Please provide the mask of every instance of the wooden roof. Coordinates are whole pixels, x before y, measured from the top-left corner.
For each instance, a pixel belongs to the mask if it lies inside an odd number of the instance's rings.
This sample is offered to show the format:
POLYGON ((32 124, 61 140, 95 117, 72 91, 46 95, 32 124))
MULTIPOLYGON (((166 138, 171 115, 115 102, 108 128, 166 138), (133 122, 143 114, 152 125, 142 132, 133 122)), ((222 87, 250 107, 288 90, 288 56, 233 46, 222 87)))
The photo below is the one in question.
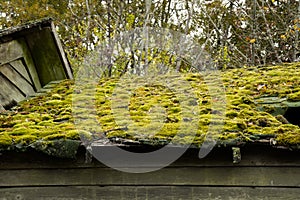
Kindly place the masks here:
POLYGON ((70 66, 55 29, 55 26, 50 18, 48 18, 10 28, 0 31, 0 80, 2 84, 0 86, 0 109, 8 109, 13 106, 18 102, 25 99, 29 96, 34 94, 47 84, 52 81, 62 80, 68 78, 72 79, 73 77, 70 66))
MULTIPOLYGON (((102 146, 108 145, 154 147, 158 148, 170 142, 175 145, 185 145, 191 143, 193 148, 200 148, 204 141, 208 127, 210 123, 218 124, 218 118, 213 117, 217 112, 210 108, 211 99, 200 74, 187 74, 182 77, 194 87, 197 94, 199 110, 198 129, 192 140, 188 128, 184 134, 176 135, 180 122, 184 119, 180 118, 181 109, 175 96, 170 91, 159 88, 154 85, 146 85, 135 90, 131 97, 130 116, 134 124, 145 129, 151 130, 152 126, 148 110, 158 102, 167 110, 167 118, 162 127, 156 134, 150 135, 146 132, 137 131, 134 127, 123 127, 116 120, 112 111, 111 103, 113 92, 119 79, 113 78, 101 79, 96 88, 96 99, 91 93, 95 88, 91 88, 86 90, 76 89, 72 80, 63 81, 45 95, 38 96, 22 103, 11 110, 0 113, 0 149, 6 150, 34 148, 55 156, 74 156, 81 142, 80 137, 89 137, 93 140, 93 144, 102 146), (85 121, 91 113, 84 108, 73 109, 72 102, 83 102, 86 106, 88 99, 94 99, 97 110, 98 121, 102 129, 96 133, 91 130, 91 121, 85 121), (78 112, 83 123, 83 127, 74 126, 74 112, 78 112), (113 144, 106 144, 102 142, 103 137, 108 137, 113 144), (51 141, 50 150, 46 148, 51 141)), ((217 143, 216 147, 230 146, 235 147, 246 145, 265 145, 278 148, 299 149, 300 145, 300 129, 297 123, 291 124, 290 120, 299 121, 298 116, 291 112, 299 108, 300 84, 300 67, 299 63, 259 68, 243 68, 224 71, 222 75, 222 80, 226 89, 226 111, 224 121, 216 132, 210 133, 217 143)), ((128 123, 123 119, 122 123, 128 123)))

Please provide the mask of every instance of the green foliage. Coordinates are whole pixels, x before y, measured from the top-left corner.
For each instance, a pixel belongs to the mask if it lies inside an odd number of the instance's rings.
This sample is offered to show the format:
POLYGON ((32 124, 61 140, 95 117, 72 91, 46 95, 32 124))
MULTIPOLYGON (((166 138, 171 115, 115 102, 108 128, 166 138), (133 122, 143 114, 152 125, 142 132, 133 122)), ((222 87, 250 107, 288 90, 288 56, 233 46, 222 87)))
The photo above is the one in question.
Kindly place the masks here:
MULTIPOLYGON (((0 29, 45 17, 53 17, 58 31, 75 72, 89 51, 93 50, 98 44, 110 43, 112 38, 123 31, 128 31, 138 27, 146 26, 171 29, 194 37, 195 42, 205 46, 206 50, 218 66, 223 69, 227 68, 240 67, 246 65, 262 65, 280 62, 293 62, 299 57, 299 1, 265 0, 227 1, 216 0, 203 2, 195 4, 195 1, 172 0, 152 1, 150 5, 146 7, 145 1, 131 0, 133 1, 83 0, 60 1, 56 0, 17 0, 11 1, 5 0, 0 2, 0 29)), ((113 73, 120 74, 128 65, 132 64, 134 57, 139 56, 137 52, 131 52, 132 56, 128 59, 122 55, 114 62, 113 73)), ((168 57, 171 53, 167 52, 168 56, 161 52, 161 57, 168 57)))

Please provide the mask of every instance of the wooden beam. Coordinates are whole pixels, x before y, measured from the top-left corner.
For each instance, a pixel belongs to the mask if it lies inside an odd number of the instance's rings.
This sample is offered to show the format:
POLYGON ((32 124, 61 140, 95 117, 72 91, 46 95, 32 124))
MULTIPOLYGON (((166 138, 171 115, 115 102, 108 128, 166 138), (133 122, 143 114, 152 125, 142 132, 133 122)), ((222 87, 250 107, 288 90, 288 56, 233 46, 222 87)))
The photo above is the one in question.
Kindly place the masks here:
MULTIPOLYGON (((170 165, 172 167, 231 167, 231 166, 248 167, 300 167, 300 161, 299 152, 282 149, 277 149, 267 146, 255 146, 251 147, 243 147, 241 151, 243 158, 239 164, 232 164, 232 152, 231 148, 216 148, 206 157, 202 159, 198 159, 198 149, 190 149, 180 158, 170 165)), ((95 159, 93 159, 92 163, 86 163, 85 152, 85 148, 81 146, 77 154, 76 159, 64 159, 51 157, 37 151, 17 152, 12 151, 4 152, 0 156, 0 169, 38 169, 49 168, 53 169, 58 168, 105 168, 105 165, 95 159)), ((123 165, 120 161, 120 167, 123 165)))
POLYGON ((300 188, 300 177, 299 168, 291 167, 173 167, 171 168, 165 168, 154 172, 139 174, 134 174, 122 172, 109 168, 86 168, 52 169, 4 170, 0 170, 0 174, 1 180, 0 185, 1 187, 32 186, 51 186, 60 185, 65 186, 88 185, 110 186, 117 185, 145 185, 149 186, 156 185, 168 185, 213 186, 217 185, 224 186, 273 187, 296 187, 300 188))
POLYGON ((121 186, 123 187, 115 186, 100 187, 94 186, 81 186, 75 187, 37 187, 15 188, 6 188, 0 189, 0 199, 12 200, 19 199, 42 200, 60 200, 64 199, 81 200, 109 200, 114 199, 151 200, 172 200, 176 199, 207 200, 214 200, 218 199, 227 200, 233 199, 244 200, 253 200, 257 199, 264 200, 274 199, 279 200, 294 199, 298 199, 300 195, 300 190, 297 188, 278 188, 270 187, 272 188, 257 187, 253 188, 247 187, 200 187, 178 186, 121 186))
POLYGON ((69 62, 67 58, 61 42, 57 33, 56 30, 55 26, 53 22, 51 22, 51 30, 54 40, 55 43, 57 47, 57 49, 59 53, 60 58, 66 74, 67 78, 72 79, 73 79, 73 75, 69 62))

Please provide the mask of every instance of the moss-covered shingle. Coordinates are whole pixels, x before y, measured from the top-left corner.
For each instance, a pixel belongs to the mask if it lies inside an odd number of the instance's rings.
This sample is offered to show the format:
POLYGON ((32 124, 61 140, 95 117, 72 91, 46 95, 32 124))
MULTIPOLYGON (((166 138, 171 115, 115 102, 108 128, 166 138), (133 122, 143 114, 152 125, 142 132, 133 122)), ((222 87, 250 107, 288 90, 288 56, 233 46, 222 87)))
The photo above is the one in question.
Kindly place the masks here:
MULTIPOLYGON (((12 110, 0 114, 0 150, 15 149, 25 150, 29 147, 43 149, 47 152, 45 145, 53 148, 52 141, 80 141, 80 133, 86 136, 106 134, 107 137, 115 141, 116 138, 129 139, 142 143, 159 144, 171 142, 181 144, 192 143, 196 146, 200 146, 205 139, 209 125, 213 123, 216 127, 210 135, 221 145, 259 142, 263 139, 271 139, 273 144, 296 148, 300 147, 300 128, 296 125, 288 124, 280 117, 273 116, 283 114, 278 111, 291 103, 300 101, 300 63, 281 65, 258 68, 245 68, 228 70, 223 72, 221 77, 226 91, 226 111, 224 115, 224 120, 218 118, 218 110, 211 109, 212 101, 209 91, 201 74, 185 74, 180 77, 168 77, 174 81, 181 79, 188 82, 195 92, 195 98, 189 98, 188 102, 181 102, 176 93, 165 86, 147 84, 131 90, 129 97, 127 89, 117 96, 121 101, 128 100, 128 117, 120 119, 115 113, 117 109, 112 105, 115 89, 118 84, 118 78, 101 79, 96 88, 91 88, 91 91, 74 91, 74 81, 67 80, 59 84, 49 93, 43 96, 38 96, 22 102, 12 110), (88 100, 95 100, 95 105, 86 105, 91 107, 91 112, 97 114, 97 119, 101 127, 102 133, 91 133, 87 122, 85 130, 78 130, 74 123, 74 117, 72 111, 72 102, 82 102, 82 106, 88 100), (195 122, 198 128, 196 134, 191 136, 188 124, 194 116, 182 116, 183 109, 194 108, 196 105, 199 110, 199 120, 195 122), (268 97, 278 98, 275 103, 265 104, 260 99, 268 97), (185 132, 180 131, 180 126, 184 124, 185 132), (91 95, 95 90, 95 96, 91 95), (96 107, 95 112, 92 108, 96 107)), ((76 109, 76 115, 83 119, 89 117, 86 108, 76 109)), ((129 80, 133 82, 137 80, 129 80)))

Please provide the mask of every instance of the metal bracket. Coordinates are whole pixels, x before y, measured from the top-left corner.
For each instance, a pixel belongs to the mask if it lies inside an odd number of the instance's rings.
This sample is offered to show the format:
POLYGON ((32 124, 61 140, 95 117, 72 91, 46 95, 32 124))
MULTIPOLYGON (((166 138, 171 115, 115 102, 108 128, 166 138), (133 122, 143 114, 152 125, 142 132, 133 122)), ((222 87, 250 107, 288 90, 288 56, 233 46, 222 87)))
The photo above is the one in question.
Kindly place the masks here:
POLYGON ((241 152, 239 147, 232 147, 233 159, 233 163, 236 164, 240 163, 241 159, 241 152))

